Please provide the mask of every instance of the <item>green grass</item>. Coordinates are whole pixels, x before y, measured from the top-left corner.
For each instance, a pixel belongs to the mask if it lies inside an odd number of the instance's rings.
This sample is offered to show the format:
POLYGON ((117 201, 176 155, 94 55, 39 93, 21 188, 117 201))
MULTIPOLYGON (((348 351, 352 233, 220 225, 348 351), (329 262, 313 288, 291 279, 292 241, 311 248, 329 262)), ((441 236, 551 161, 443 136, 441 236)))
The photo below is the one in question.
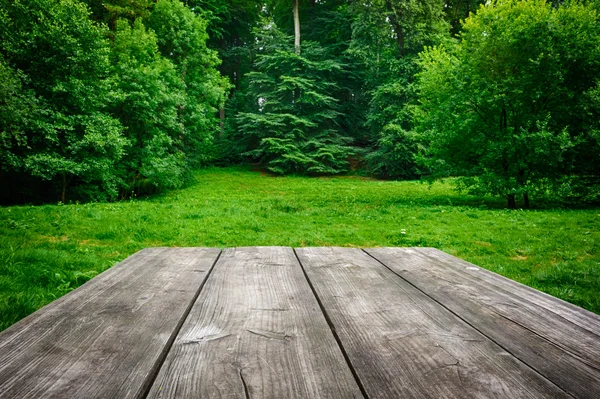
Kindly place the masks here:
POLYGON ((153 246, 202 246, 219 247, 269 245, 305 246, 426 246, 435 247, 600 314, 600 209, 579 210, 549 209, 524 211, 503 209, 504 201, 477 198, 455 193, 447 183, 437 183, 432 186, 415 182, 386 182, 353 177, 321 178, 281 177, 266 176, 245 168, 215 168, 198 171, 196 182, 188 188, 133 202, 9 207, 0 209, 0 330, 62 295, 140 249, 153 246))

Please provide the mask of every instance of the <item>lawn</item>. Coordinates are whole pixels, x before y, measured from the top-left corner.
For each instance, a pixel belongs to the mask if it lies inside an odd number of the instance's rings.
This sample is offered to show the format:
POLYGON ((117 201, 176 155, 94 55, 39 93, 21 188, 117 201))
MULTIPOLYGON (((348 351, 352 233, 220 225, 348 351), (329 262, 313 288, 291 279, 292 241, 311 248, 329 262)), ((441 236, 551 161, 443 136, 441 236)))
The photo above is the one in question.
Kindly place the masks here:
POLYGON ((391 182, 352 177, 314 178, 268 176, 245 168, 207 168, 196 173, 196 182, 184 189, 130 202, 8 207, 0 209, 0 331, 49 302, 59 297, 142 248, 154 246, 198 246, 221 247, 267 245, 304 246, 425 246, 434 247, 600 314, 600 209, 575 210, 551 208, 524 211, 504 209, 504 201, 456 194, 448 183, 391 182))

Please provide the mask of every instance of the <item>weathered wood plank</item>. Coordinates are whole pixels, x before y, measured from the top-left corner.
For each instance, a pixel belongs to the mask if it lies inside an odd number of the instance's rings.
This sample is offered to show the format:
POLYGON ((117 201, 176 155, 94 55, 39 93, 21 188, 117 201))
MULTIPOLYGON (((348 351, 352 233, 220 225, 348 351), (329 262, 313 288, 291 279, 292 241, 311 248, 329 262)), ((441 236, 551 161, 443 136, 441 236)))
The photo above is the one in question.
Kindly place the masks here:
POLYGON ((517 300, 524 300, 542 307, 583 328, 596 335, 600 338, 600 317, 597 315, 582 308, 512 280, 451 255, 435 248, 413 248, 415 251, 438 260, 447 266, 466 274, 491 284, 509 293, 517 300))
MULTIPOLYGON (((366 251, 423 292, 433 298, 525 363, 575 397, 584 398, 600 398, 600 341, 594 333, 548 309, 552 305, 539 306, 540 296, 527 295, 527 290, 514 290, 514 284, 499 284, 500 276, 489 279, 482 278, 486 273, 480 269, 476 275, 459 269, 466 266, 456 259, 433 257, 415 249, 399 248, 373 248, 366 251)), ((564 314, 566 305, 560 304, 564 314)))
POLYGON ((362 395, 307 282, 291 248, 278 247, 226 249, 217 263, 165 361, 149 394, 150 398, 358 398, 362 395))
POLYGON ((0 398, 136 398, 145 394, 169 346, 198 292, 200 286, 220 253, 219 249, 183 248, 176 249, 154 248, 141 251, 93 279, 76 290, 52 303, 3 332, 0 336, 0 398))
POLYGON ((489 339, 359 249, 337 248, 303 248, 296 250, 299 258, 369 398, 479 398, 483 397, 538 398, 559 398, 570 397, 555 385, 509 354, 489 339))

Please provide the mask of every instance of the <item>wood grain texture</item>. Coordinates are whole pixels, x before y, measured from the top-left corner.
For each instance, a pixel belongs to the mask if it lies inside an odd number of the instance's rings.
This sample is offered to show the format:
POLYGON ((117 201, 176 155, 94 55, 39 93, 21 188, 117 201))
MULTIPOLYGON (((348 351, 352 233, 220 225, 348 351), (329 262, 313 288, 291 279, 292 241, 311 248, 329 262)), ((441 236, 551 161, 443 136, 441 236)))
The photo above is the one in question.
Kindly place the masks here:
POLYGON ((361 398, 361 393, 307 282, 291 248, 279 247, 226 249, 217 263, 163 365, 149 394, 150 398, 361 398))
POLYGON ((412 248, 416 251, 425 255, 433 258, 458 271, 462 274, 466 274, 488 283, 510 294, 518 301, 523 300, 541 307, 556 314, 561 317, 581 327, 598 336, 597 340, 600 340, 600 316, 584 309, 535 289, 506 278, 500 275, 453 256, 435 248, 412 248))
POLYGON ((197 294, 201 284, 220 253, 219 249, 183 248, 174 249, 154 248, 141 251, 93 279, 76 290, 52 303, 6 330, 0 336, 0 398, 133 398, 143 396, 164 356, 166 350, 197 294))
POLYGON ((505 351, 489 339, 359 249, 341 248, 304 248, 296 250, 299 258, 369 398, 563 398, 569 396, 556 386, 505 351))
POLYGON ((585 323, 586 327, 567 319, 572 317, 566 314, 570 306, 573 314, 579 313, 588 320, 594 318, 580 311, 577 307, 560 302, 553 306, 551 298, 532 293, 496 276, 492 276, 479 268, 451 257, 441 256, 436 251, 399 248, 376 248, 365 250, 393 270, 400 276, 440 303, 514 355, 567 392, 578 398, 600 398, 600 338, 589 329, 595 325, 593 321, 585 323))

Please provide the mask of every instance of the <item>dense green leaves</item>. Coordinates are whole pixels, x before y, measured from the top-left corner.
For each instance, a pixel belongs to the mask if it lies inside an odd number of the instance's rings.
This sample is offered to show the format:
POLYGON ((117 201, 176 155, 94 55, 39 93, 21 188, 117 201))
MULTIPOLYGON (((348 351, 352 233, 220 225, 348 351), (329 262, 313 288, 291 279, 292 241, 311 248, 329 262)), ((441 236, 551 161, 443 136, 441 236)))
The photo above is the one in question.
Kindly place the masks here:
POLYGON ((186 164, 190 167, 196 167, 209 161, 213 137, 218 129, 218 120, 214 117, 225 101, 225 90, 229 87, 226 79, 222 77, 216 69, 220 62, 215 51, 207 48, 206 22, 177 0, 164 0, 157 3, 146 23, 156 34, 160 51, 163 57, 172 61, 185 88, 185 94, 179 107, 180 122, 184 128, 180 141, 181 149, 186 155, 186 164))
POLYGON ((416 159, 420 150, 413 133, 414 123, 411 110, 412 105, 416 100, 416 93, 413 86, 415 73, 418 69, 416 63, 417 55, 426 45, 437 44, 447 39, 448 27, 443 18, 442 3, 437 0, 420 1, 404 0, 379 0, 367 2, 355 2, 352 7, 356 15, 352 28, 353 35, 349 51, 366 72, 364 78, 365 101, 369 103, 364 110, 364 128, 368 131, 366 165, 370 173, 383 178, 417 178, 424 172, 417 166, 416 159))
POLYGON ((504 196, 511 206, 528 205, 530 196, 553 195, 568 201, 600 201, 600 20, 597 1, 483 0, 302 0, 295 1, 222 0, 0 0, 0 183, 11 187, 1 201, 118 199, 184 185, 192 169, 212 163, 258 162, 273 173, 334 174, 359 169, 374 176, 391 179, 456 176, 459 187, 474 193, 504 196), (300 26, 301 48, 295 48, 294 35, 300 26))
MULTIPOLYGON (((465 21, 460 41, 453 45, 429 49, 420 56, 423 70, 420 74, 420 111, 430 138, 430 165, 439 175, 463 175, 460 186, 474 192, 507 197, 510 206, 515 206, 515 197, 521 196, 526 207, 531 193, 542 192, 559 184, 562 177, 582 171, 577 165, 581 160, 581 142, 591 145, 593 130, 582 128, 586 121, 596 123, 583 117, 582 107, 594 108, 586 94, 592 95, 600 69, 598 54, 600 39, 600 26, 595 12, 576 3, 555 10, 543 0, 507 1, 491 2, 465 21)), ((594 159, 586 156, 583 163, 590 164, 594 159)))
POLYGON ((123 194, 151 185, 160 188, 171 188, 180 186, 183 181, 183 154, 177 148, 177 140, 185 132, 178 115, 178 106, 183 103, 185 92, 175 67, 172 62, 160 56, 158 49, 156 35, 145 28, 138 20, 132 28, 126 20, 120 20, 117 25, 112 54, 116 76, 115 86, 118 91, 118 98, 114 101, 112 112, 117 115, 125 128, 130 143, 127 156, 119 166, 119 174, 123 180, 123 194))
POLYGON ((178 1, 108 1, 99 6, 97 2, 91 2, 93 15, 84 3, 74 0, 42 0, 18 1, 0 0, 0 110, 0 159, 2 170, 0 177, 13 187, 8 201, 48 198, 114 199, 126 197, 135 192, 181 186, 190 169, 209 158, 217 124, 216 111, 222 103, 226 85, 216 70, 219 62, 214 52, 206 48, 207 38, 204 21, 178 1), (144 17, 153 27, 147 29, 144 17))
POLYGON ((101 185, 106 192, 115 193, 116 183, 111 171, 122 155, 127 141, 122 137, 120 124, 105 111, 105 99, 111 96, 111 90, 107 80, 110 71, 109 46, 103 35, 103 29, 90 20, 88 11, 84 5, 75 1, 34 0, 30 1, 1 1, 4 17, 0 23, 0 50, 5 59, 3 70, 9 75, 8 86, 9 100, 6 104, 17 103, 19 111, 8 118, 14 119, 3 130, 13 137, 9 146, 5 146, 3 158, 9 162, 3 168, 49 180, 56 180, 60 182, 63 200, 67 186, 74 178, 82 184, 101 185), (16 88, 23 90, 25 94, 16 94, 16 88))
POLYGON ((304 42, 301 55, 295 51, 291 38, 281 34, 273 24, 268 24, 258 45, 260 49, 255 66, 257 72, 252 72, 247 75, 250 83, 250 94, 255 102, 254 112, 243 112, 238 114, 238 125, 241 132, 252 139, 256 146, 248 154, 260 160, 271 171, 277 173, 333 174, 345 171, 349 167, 348 158, 354 151, 348 145, 352 140, 342 134, 337 121, 340 115, 337 100, 331 94, 337 88, 331 77, 341 70, 342 66, 336 61, 326 58, 324 50, 313 42, 304 42))

